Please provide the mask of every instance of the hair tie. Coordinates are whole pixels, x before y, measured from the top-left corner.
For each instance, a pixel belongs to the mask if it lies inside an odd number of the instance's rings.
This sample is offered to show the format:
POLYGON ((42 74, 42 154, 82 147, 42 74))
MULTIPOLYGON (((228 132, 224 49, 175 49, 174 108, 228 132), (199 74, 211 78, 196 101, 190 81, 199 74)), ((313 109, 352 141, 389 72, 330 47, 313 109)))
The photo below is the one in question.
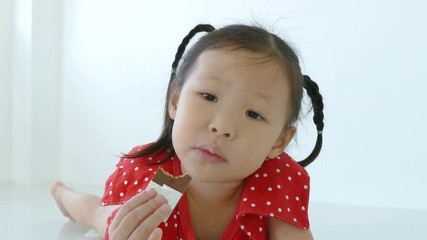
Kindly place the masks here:
POLYGON ((171 74, 175 74, 176 72, 176 68, 172 68, 171 70, 171 74))

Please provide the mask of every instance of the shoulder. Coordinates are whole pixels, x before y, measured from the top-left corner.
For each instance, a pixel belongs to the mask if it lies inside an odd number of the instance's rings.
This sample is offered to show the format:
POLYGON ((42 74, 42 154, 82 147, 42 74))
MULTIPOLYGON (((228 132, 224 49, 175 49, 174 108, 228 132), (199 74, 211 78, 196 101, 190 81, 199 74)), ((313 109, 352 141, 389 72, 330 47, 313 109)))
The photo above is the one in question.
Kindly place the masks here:
POLYGON ((287 154, 283 153, 277 158, 265 161, 262 166, 245 180, 240 204, 238 212, 243 215, 252 214, 270 219, 277 219, 300 229, 309 229, 308 208, 309 203, 310 179, 306 170, 302 167, 287 154))
POLYGON ((272 170, 281 171, 283 170, 285 175, 294 176, 298 176, 302 179, 307 178, 305 179, 309 179, 309 175, 307 171, 292 158, 292 157, 285 153, 283 153, 276 158, 268 160, 264 163, 262 167, 272 170))
POLYGON ((313 237, 310 230, 303 230, 296 227, 290 224, 280 220, 279 219, 271 218, 269 224, 269 236, 271 240, 288 240, 286 239, 293 240, 311 240, 314 238, 313 237))
POLYGON ((251 182, 259 184, 268 184, 277 183, 276 188, 278 192, 288 193, 300 198, 300 195, 308 195, 310 188, 310 177, 307 171, 301 166, 291 157, 287 153, 283 153, 276 158, 272 159, 266 160, 260 168, 255 172, 247 178, 247 182, 251 182))
MULTIPOLYGON (((153 177, 158 168, 161 167, 168 172, 172 172, 172 161, 169 161, 159 164, 158 161, 162 160, 169 154, 165 151, 145 155, 137 158, 130 158, 124 157, 120 158, 113 173, 109 177, 105 183, 105 187, 104 194, 101 200, 102 205, 122 204, 138 193, 144 190, 153 177)), ((133 154, 144 149, 145 145, 133 147, 129 154, 133 154)))

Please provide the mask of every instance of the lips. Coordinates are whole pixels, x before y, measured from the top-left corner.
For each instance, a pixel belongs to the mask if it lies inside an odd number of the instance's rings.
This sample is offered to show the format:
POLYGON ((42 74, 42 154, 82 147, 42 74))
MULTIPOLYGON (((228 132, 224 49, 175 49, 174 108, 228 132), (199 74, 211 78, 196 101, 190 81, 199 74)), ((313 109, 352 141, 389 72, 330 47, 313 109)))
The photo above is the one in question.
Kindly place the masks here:
POLYGON ((217 163, 226 162, 224 155, 219 148, 211 146, 212 145, 201 145, 203 146, 196 147, 195 150, 196 154, 204 161, 213 163, 217 163))

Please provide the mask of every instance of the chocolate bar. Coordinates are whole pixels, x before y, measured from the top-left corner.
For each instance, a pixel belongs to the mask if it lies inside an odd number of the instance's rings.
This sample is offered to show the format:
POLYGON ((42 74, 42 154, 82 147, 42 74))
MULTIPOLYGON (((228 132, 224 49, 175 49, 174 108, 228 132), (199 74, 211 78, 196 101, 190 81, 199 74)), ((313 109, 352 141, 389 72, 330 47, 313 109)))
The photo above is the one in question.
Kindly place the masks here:
MULTIPOLYGON (((173 210, 176 206, 180 198, 187 188, 192 178, 187 174, 181 176, 175 177, 166 172, 160 167, 156 172, 155 175, 149 184, 146 189, 153 188, 158 192, 156 193, 163 195, 168 201, 169 207, 173 210)), ((169 214, 164 220, 165 223, 169 217, 169 214)))

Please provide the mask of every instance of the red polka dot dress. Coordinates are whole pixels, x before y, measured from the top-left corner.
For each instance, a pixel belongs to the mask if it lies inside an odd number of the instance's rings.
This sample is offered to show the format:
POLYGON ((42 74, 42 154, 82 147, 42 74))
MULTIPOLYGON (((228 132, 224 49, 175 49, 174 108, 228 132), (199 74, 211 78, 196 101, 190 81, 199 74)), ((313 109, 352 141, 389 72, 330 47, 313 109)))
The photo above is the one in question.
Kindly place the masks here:
MULTIPOLYGON (((309 191, 309 177, 306 171, 286 153, 282 153, 279 157, 265 161, 259 169, 245 179, 240 201, 233 218, 222 235, 221 239, 233 240, 248 239, 268 239, 269 218, 276 218, 302 229, 309 229, 308 211, 309 191)), ((146 188, 159 166, 166 171, 175 176, 181 175, 180 161, 175 155, 170 161, 157 165, 146 165, 147 162, 156 162, 168 156, 168 152, 161 152, 134 159, 128 158, 122 158, 117 165, 116 169, 106 182, 104 195, 101 200, 101 205, 107 205, 122 204, 146 188)), ((172 212, 168 220, 159 226, 163 231, 163 239, 191 240, 195 239, 186 197, 184 193, 177 206, 172 212)), ((108 227, 118 210, 111 214, 108 220, 108 227)), ((131 153, 140 150, 141 146, 133 149, 131 153)), ((105 238, 109 240, 108 229, 105 238)))

